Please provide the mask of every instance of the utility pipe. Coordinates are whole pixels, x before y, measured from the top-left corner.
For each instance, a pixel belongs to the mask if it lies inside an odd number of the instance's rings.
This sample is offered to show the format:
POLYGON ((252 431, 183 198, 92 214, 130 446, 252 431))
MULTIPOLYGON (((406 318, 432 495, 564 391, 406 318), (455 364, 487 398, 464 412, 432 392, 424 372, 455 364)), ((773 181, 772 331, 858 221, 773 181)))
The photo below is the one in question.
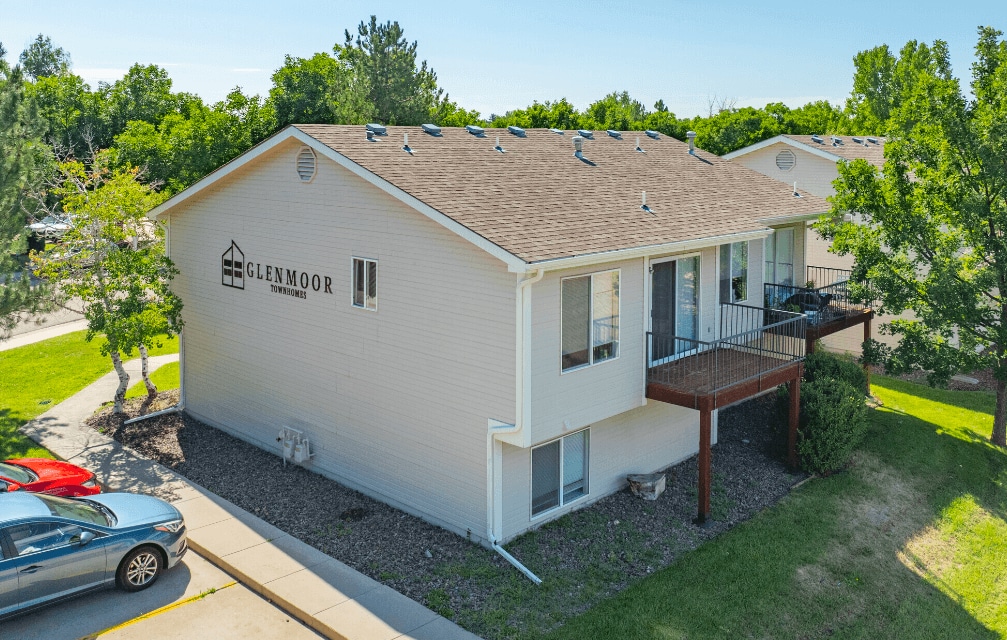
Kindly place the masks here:
POLYGON ((530 399, 525 396, 530 392, 530 377, 527 371, 529 364, 530 349, 529 340, 525 328, 526 311, 530 311, 530 301, 526 307, 525 294, 530 294, 531 285, 541 280, 545 273, 545 269, 538 269, 535 275, 522 279, 517 283, 516 294, 516 416, 514 425, 493 420, 489 421, 487 435, 487 537, 492 548, 536 584, 541 584, 542 580, 500 546, 497 534, 498 521, 502 522, 502 495, 498 495, 498 488, 502 492, 501 481, 496 480, 502 454, 497 452, 499 436, 520 433, 528 422, 530 412, 526 406, 530 399))

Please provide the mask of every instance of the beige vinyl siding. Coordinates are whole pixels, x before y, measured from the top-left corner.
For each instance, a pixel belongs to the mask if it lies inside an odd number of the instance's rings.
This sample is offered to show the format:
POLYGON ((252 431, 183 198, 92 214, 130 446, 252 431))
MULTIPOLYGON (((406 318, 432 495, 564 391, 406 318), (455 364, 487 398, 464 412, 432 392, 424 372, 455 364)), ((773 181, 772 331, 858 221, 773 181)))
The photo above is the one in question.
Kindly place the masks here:
POLYGON ((300 182, 294 169, 299 144, 283 145, 171 212, 171 254, 181 271, 176 288, 185 303, 185 399, 187 411, 266 449, 278 452, 277 433, 283 424, 306 432, 316 455, 308 467, 465 536, 470 529, 478 540, 486 529, 486 418, 514 422, 515 278, 502 263, 340 167, 319 156, 317 174, 310 183, 300 182), (333 294, 308 290, 305 300, 272 292, 265 280, 248 279, 244 291, 221 286, 220 258, 234 239, 247 261, 331 276, 333 294), (354 308, 351 303, 352 256, 377 260, 377 311, 354 308))
POLYGON ((535 517, 531 518, 531 449, 503 445, 503 472, 506 490, 503 499, 503 540, 507 541, 522 533, 572 510, 579 509, 626 486, 626 476, 635 473, 650 473, 666 468, 698 452, 698 411, 654 401, 648 401, 646 405, 595 423, 590 428, 589 495, 583 498, 535 517))

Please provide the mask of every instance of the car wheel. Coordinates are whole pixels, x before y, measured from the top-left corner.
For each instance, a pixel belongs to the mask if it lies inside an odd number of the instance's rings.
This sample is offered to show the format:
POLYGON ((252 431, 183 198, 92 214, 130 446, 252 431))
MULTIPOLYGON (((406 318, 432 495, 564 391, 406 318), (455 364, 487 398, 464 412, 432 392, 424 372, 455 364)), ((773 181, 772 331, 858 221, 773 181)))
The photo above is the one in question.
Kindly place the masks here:
POLYGON ((120 564, 116 574, 116 583, 123 591, 134 592, 142 590, 153 584, 159 576, 163 566, 162 555, 156 548, 144 546, 133 550, 124 557, 120 564))

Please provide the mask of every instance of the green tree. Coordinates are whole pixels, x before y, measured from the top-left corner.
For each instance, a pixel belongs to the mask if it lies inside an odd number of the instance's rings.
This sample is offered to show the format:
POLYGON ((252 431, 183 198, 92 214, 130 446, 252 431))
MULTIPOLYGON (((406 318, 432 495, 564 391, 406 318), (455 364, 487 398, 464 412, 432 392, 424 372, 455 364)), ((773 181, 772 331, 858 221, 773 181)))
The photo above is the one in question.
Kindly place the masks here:
POLYGON ((945 54, 946 44, 940 41, 936 42, 933 48, 914 40, 907 43, 901 50, 898 57, 894 56, 886 44, 860 52, 854 56, 855 70, 851 95, 847 101, 846 108, 850 123, 850 133, 870 134, 884 134, 889 120, 902 103, 913 93, 916 82, 923 74, 934 72, 933 63, 945 54))
POLYGON ((134 64, 123 77, 108 88, 106 119, 112 132, 123 132, 130 121, 141 121, 156 125, 170 113, 177 112, 180 100, 171 92, 172 82, 166 71, 158 66, 134 64))
POLYGON ((60 75, 69 71, 71 64, 70 55, 60 47, 55 46, 49 37, 39 34, 33 43, 28 46, 20 55, 19 62, 25 74, 33 80, 60 75))
POLYGON ((337 74, 346 73, 340 62, 327 53, 317 53, 310 58, 302 58, 286 55, 283 66, 276 70, 272 76, 273 87, 270 89, 269 100, 275 113, 277 127, 284 127, 290 124, 327 124, 336 122, 336 117, 333 111, 331 94, 335 90, 337 74))
MULTIPOLYGON (((120 381, 114 397, 114 412, 120 413, 129 378, 122 364, 122 355, 129 356, 136 347, 145 358, 146 347, 152 345, 160 334, 177 332, 181 326, 181 301, 169 290, 170 281, 177 272, 170 260, 163 254, 160 229, 146 218, 146 213, 165 198, 139 179, 137 170, 110 170, 107 153, 100 153, 88 165, 76 160, 61 162, 55 187, 63 210, 73 216, 75 227, 64 236, 62 247, 33 255, 33 265, 37 274, 53 283, 55 299, 79 298, 82 302, 84 315, 88 322, 87 341, 102 336, 101 352, 110 357, 120 381)), ((150 393, 157 393, 148 378, 145 382, 150 393)))
POLYGON ((584 114, 593 129, 610 129, 620 131, 643 130, 643 124, 649 113, 644 105, 630 96, 627 91, 620 92, 612 92, 601 99, 589 105, 584 114))
POLYGON ((900 338, 893 350, 869 341, 864 356, 882 364, 894 374, 923 369, 933 383, 941 382, 956 372, 991 367, 997 382, 997 398, 991 442, 1007 447, 1007 209, 1007 46, 1000 32, 986 26, 980 29, 969 99, 953 76, 946 43, 937 40, 932 47, 908 43, 894 68, 915 70, 912 76, 899 79, 898 99, 891 102, 883 172, 861 160, 840 165, 832 216, 818 223, 838 254, 853 254, 855 261, 853 280, 868 280, 879 297, 881 313, 894 316, 911 309, 915 320, 896 319, 882 327, 900 338), (843 223, 840 214, 848 211, 862 214, 863 224, 843 223))
POLYGON ((509 111, 502 116, 497 116, 492 119, 491 125, 495 127, 518 126, 524 128, 556 128, 566 130, 576 130, 587 126, 585 119, 572 104, 565 97, 557 101, 533 102, 528 108, 509 111))
POLYGON ((11 69, 0 54, 0 338, 7 337, 24 316, 43 309, 43 287, 31 287, 30 273, 20 255, 27 251, 27 237, 25 226, 37 208, 31 194, 37 192, 49 165, 50 153, 42 141, 42 123, 33 104, 26 94, 22 73, 18 67, 11 69))
POLYGON ((104 117, 105 108, 104 97, 101 92, 92 92, 82 78, 71 73, 38 78, 35 82, 27 85, 26 90, 37 106, 39 114, 48 125, 46 139, 53 147, 76 157, 87 157, 96 148, 109 144, 111 139, 104 117))
POLYGON ((443 94, 437 87, 436 75, 424 60, 417 67, 416 58, 417 42, 408 43, 398 22, 379 23, 373 14, 368 23, 360 22, 355 38, 346 30, 344 45, 334 45, 335 58, 346 68, 346 73, 336 73, 336 83, 332 93, 332 107, 338 123, 358 124, 373 121, 396 125, 417 125, 426 122, 443 94))
POLYGON ((757 109, 750 106, 736 109, 727 109, 706 118, 695 118, 691 125, 696 134, 696 145, 705 150, 718 155, 722 155, 743 147, 751 145, 779 134, 784 131, 780 110, 776 107, 775 114, 763 109, 757 109))

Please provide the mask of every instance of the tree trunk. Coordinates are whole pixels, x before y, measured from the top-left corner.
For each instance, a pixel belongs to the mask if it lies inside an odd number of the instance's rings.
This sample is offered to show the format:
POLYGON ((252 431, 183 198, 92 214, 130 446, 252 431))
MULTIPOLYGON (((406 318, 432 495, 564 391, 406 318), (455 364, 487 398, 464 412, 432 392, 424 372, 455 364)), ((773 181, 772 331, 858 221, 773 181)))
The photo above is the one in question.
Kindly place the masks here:
POLYGON ((123 404, 126 391, 128 387, 129 375, 125 370, 120 355, 117 351, 112 351, 111 356, 114 368, 118 375, 119 379, 119 385, 115 392, 113 413, 120 414, 124 412, 123 404))
POLYGON ((994 415, 993 431, 990 439, 993 444, 1002 447, 1007 447, 1007 383, 1003 380, 997 379, 996 403, 994 415))
POLYGON ((141 358, 141 374, 147 390, 147 395, 149 400, 153 400, 157 394, 157 389, 150 379, 149 375, 148 356, 147 348, 141 343, 138 348, 141 358))

